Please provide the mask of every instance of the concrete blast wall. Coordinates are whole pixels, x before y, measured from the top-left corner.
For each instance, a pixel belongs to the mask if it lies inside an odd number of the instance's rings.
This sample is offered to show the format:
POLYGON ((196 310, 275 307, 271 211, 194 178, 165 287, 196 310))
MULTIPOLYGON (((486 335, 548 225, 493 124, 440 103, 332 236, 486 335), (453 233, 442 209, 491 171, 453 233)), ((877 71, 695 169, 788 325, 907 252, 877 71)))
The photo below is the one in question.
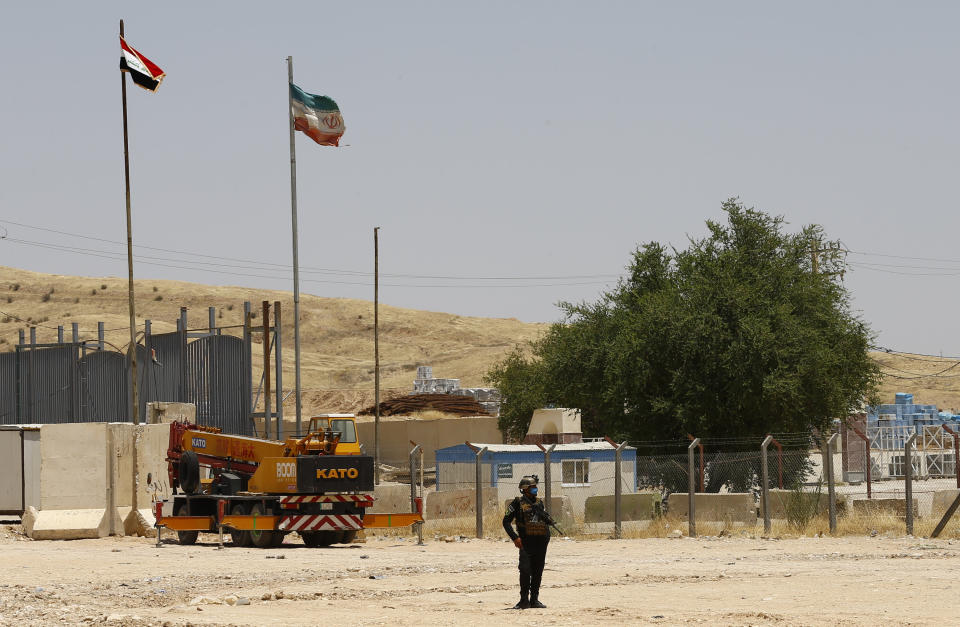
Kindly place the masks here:
POLYGON ((25 531, 34 539, 65 539, 130 534, 151 535, 153 519, 150 507, 154 496, 161 498, 169 495, 166 458, 169 427, 163 424, 136 426, 124 423, 75 423, 42 425, 39 431, 39 472, 28 474, 24 484, 39 495, 35 507, 28 508, 24 516, 25 531))
MULTIPOLYGON (((386 419, 381 418, 380 427, 380 449, 382 462, 391 465, 405 464, 409 459, 409 453, 413 446, 409 441, 413 441, 422 446, 424 453, 424 465, 429 468, 435 465, 435 450, 467 442, 503 443, 503 436, 497 427, 497 417, 479 416, 472 417, 429 420, 413 419, 408 420, 386 419)), ((375 444, 375 423, 364 416, 364 421, 357 424, 359 441, 364 445, 367 454, 373 455, 375 444)))
MULTIPOLYGON (((696 521, 737 522, 756 524, 757 520, 757 511, 752 493, 729 493, 725 494, 711 493, 695 493, 696 521)), ((685 520, 689 517, 688 493, 673 493, 668 496, 668 515, 685 520)))

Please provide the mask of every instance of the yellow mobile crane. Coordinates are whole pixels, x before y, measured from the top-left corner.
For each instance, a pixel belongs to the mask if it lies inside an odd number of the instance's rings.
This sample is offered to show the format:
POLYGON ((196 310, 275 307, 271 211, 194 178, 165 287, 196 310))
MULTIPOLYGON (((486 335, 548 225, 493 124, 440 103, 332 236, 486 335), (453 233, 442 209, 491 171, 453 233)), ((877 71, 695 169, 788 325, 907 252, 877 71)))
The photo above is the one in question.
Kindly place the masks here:
POLYGON ((181 544, 194 544, 200 532, 228 531, 235 545, 265 547, 279 546, 286 534, 296 531, 308 546, 327 546, 334 543, 353 541, 358 531, 363 528, 408 526, 423 521, 420 513, 368 514, 365 510, 372 506, 374 485, 373 458, 363 454, 357 439, 355 420, 352 415, 338 414, 312 417, 307 436, 279 441, 225 434, 219 429, 179 421, 171 423, 167 455, 168 471, 174 494, 172 498, 156 504, 157 526, 176 531, 181 544), (200 467, 209 468, 210 478, 201 478, 200 467))

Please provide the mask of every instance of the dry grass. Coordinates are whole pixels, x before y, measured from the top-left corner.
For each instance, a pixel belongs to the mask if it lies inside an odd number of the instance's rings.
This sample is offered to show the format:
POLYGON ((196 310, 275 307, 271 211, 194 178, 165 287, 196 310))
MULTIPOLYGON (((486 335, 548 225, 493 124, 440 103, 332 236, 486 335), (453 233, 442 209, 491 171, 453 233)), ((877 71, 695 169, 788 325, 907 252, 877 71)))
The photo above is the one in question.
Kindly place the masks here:
MULTIPOLYGON (((901 537, 906 535, 904 518, 891 514, 851 515, 837 518, 837 536, 857 536, 882 535, 901 537)), ((675 517, 658 517, 648 521, 627 521, 623 523, 621 537, 628 539, 665 538, 678 529, 685 537, 689 529, 686 519, 675 517)), ((765 536, 762 518, 755 525, 728 521, 697 521, 697 536, 760 538, 765 536)), ((780 519, 772 519, 770 537, 782 539, 830 535, 828 515, 817 515, 808 524, 798 527, 780 519)), ((424 537, 459 536, 476 537, 475 515, 425 521, 424 537)), ((581 520, 565 525, 563 530, 569 537, 580 540, 603 539, 611 536, 613 528, 612 523, 601 525, 584 525, 581 520)), ((501 525, 502 512, 484 512, 484 536, 490 538, 505 538, 501 525)), ((926 518, 915 518, 914 525, 914 537, 929 537, 939 521, 940 516, 926 518)), ((955 516, 940 534, 941 539, 960 539, 960 516, 955 516)), ((378 530, 376 534, 399 535, 410 535, 410 531, 404 530, 378 530)))

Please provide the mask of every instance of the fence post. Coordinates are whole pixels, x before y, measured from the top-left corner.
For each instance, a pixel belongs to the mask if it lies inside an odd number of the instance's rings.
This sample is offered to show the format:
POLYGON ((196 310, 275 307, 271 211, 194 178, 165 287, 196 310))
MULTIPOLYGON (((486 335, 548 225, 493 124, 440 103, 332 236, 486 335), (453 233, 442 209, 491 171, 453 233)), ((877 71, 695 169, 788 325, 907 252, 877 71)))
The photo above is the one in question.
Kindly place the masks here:
POLYGON ((688 533, 689 537, 696 537, 695 506, 696 483, 695 470, 695 450, 700 443, 700 438, 694 438, 688 447, 688 517, 689 521, 688 528, 688 533))
POLYGON ((955 431, 950 428, 947 424, 943 424, 942 427, 946 432, 950 434, 953 440, 955 454, 954 459, 954 472, 956 479, 957 488, 960 488, 960 472, 958 472, 958 468, 960 468, 960 439, 955 431))
POLYGON ((621 473, 622 451, 627 445, 626 441, 616 447, 615 454, 615 522, 614 535, 615 539, 620 539, 622 535, 622 477, 621 473))
POLYGON ((907 535, 913 535, 913 521, 914 516, 912 498, 912 483, 913 477, 912 454, 912 449, 918 433, 914 432, 907 439, 904 446, 905 478, 906 514, 906 531, 907 535))
MULTIPOLYGON (((416 514, 419 510, 417 502, 417 482, 416 480, 417 458, 418 453, 422 458, 422 447, 411 440, 410 443, 415 446, 410 452, 409 456, 410 472, 410 488, 411 512, 416 514)), ((418 537, 418 544, 423 545, 422 534, 422 521, 415 524, 418 537)), ((419 468, 422 468, 422 460, 419 468)))
POLYGON ((251 319, 251 304, 248 300, 243 302, 243 353, 242 384, 244 389, 245 403, 245 409, 249 415, 243 417, 248 421, 248 427, 254 436, 258 434, 255 428, 256 423, 252 415, 255 411, 255 403, 253 397, 252 362, 251 319))
POLYGON ((483 538, 483 510, 482 479, 482 456, 487 451, 487 447, 485 446, 476 451, 476 536, 479 540, 483 538))
POLYGON ((551 455, 557 444, 552 444, 547 447, 540 446, 544 453, 544 458, 545 506, 547 513, 552 515, 551 507, 552 497, 551 455))
POLYGON ((64 342, 64 329, 63 325, 58 325, 57 332, 58 337, 57 342, 59 344, 63 344, 64 342))
POLYGON ((872 453, 869 438, 861 430, 854 426, 851 428, 857 436, 861 438, 864 444, 864 454, 865 476, 867 487, 867 498, 872 499, 872 453))
POLYGON ((774 438, 768 434, 761 444, 762 485, 761 496, 761 500, 764 522, 764 530, 765 534, 769 535, 771 531, 771 522, 769 508, 769 489, 768 460, 767 449, 774 438))
POLYGON ((836 440, 840 435, 835 433, 826 441, 825 463, 825 467, 827 475, 828 488, 829 525, 831 534, 836 533, 836 500, 833 461, 833 447, 836 440))

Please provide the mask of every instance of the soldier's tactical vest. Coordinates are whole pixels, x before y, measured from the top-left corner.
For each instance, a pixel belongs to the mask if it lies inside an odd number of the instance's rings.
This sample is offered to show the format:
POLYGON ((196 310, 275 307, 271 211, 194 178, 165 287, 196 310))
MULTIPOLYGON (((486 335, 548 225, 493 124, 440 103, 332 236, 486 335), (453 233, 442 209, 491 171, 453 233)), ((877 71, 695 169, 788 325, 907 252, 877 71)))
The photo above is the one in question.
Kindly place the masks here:
POLYGON ((518 515, 516 520, 519 532, 523 535, 530 536, 548 536, 548 526, 535 505, 522 498, 518 497, 515 501, 515 507, 518 511, 518 515))

